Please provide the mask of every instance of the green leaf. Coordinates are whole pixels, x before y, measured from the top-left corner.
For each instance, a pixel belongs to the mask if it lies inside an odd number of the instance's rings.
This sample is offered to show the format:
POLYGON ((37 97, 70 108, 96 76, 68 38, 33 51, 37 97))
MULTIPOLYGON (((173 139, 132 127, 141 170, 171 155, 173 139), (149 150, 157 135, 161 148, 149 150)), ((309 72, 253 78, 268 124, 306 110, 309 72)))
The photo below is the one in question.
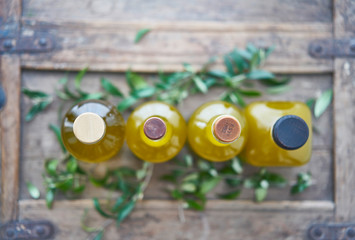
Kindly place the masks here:
POLYGON ((319 98, 318 97, 315 103, 314 110, 314 114, 316 118, 319 118, 324 112, 328 107, 331 104, 333 95, 333 90, 331 89, 327 89, 329 90, 324 91, 319 98))
POLYGON ((126 98, 125 98, 118 104, 117 109, 121 112, 125 111, 127 109, 133 105, 137 102, 137 99, 135 97, 131 96, 130 96, 126 98))
POLYGON ((183 181, 185 182, 194 181, 198 179, 199 175, 197 172, 193 172, 195 173, 192 173, 188 175, 185 177, 184 177, 183 181))
POLYGON ((208 88, 205 83, 204 83, 200 77, 196 76, 193 79, 194 83, 200 92, 205 93, 207 93, 208 89, 208 88))
POLYGON ((276 185, 282 187, 280 186, 285 186, 287 184, 287 180, 282 176, 278 174, 274 173, 267 173, 265 177, 268 182, 273 185, 276 185))
POLYGON ((226 72, 218 70, 211 70, 207 72, 207 74, 212 76, 215 77, 224 79, 225 78, 229 77, 229 76, 226 72))
POLYGON ((230 187, 236 187, 241 185, 242 184, 242 180, 237 178, 226 178, 225 180, 226 184, 230 187))
POLYGON ((204 205, 202 205, 196 201, 194 200, 189 199, 184 201, 186 202, 188 208, 190 209, 194 209, 195 210, 200 211, 204 210, 204 205))
POLYGON ((81 84, 82 80, 88 69, 88 67, 83 68, 80 72, 79 70, 79 72, 76 76, 74 81, 74 85, 76 89, 78 92, 82 92, 81 89, 81 84))
POLYGON ((177 189, 175 189, 171 191, 171 195, 174 199, 179 200, 183 198, 183 193, 177 189))
POLYGON ((85 96, 81 98, 80 101, 85 100, 99 99, 103 99, 104 98, 104 94, 99 92, 97 93, 90 93, 83 95, 85 96))
POLYGON ((207 161, 199 160, 198 163, 198 168, 204 171, 208 171, 211 167, 211 166, 207 161))
POLYGON ((107 213, 102 209, 100 204, 98 198, 93 198, 93 200, 94 206, 98 213, 104 217, 109 218, 116 218, 115 216, 107 213))
POLYGON ((119 97, 123 97, 123 95, 119 89, 111 83, 108 79, 105 78, 101 78, 101 85, 105 91, 114 96, 119 97))
POLYGON ((239 73, 245 72, 244 71, 245 67, 247 67, 247 65, 245 61, 241 55, 239 54, 237 50, 234 50, 230 55, 234 62, 234 63, 237 67, 239 73))
POLYGON ((236 172, 234 173, 241 174, 243 172, 243 168, 240 161, 237 157, 234 157, 231 161, 231 165, 232 169, 236 172))
POLYGON ((71 97, 67 94, 66 93, 56 89, 55 91, 57 96, 61 99, 64 100, 69 100, 71 97))
POLYGON ((193 164, 193 158, 190 154, 186 154, 184 157, 184 162, 186 166, 187 167, 191 167, 193 164))
POLYGON ((51 104, 52 100, 44 100, 32 106, 32 107, 27 114, 25 118, 25 121, 31 121, 38 113, 42 111, 50 104, 51 104))
POLYGON ((190 182, 184 182, 183 184, 182 182, 181 189, 182 190, 186 192, 190 192, 191 193, 196 191, 196 189, 197 189, 195 184, 190 182))
POLYGON ((53 205, 54 197, 55 190, 53 189, 47 189, 46 196, 46 205, 48 209, 51 209, 53 205))
POLYGON ((265 188, 256 188, 254 194, 255 192, 255 198, 257 202, 261 202, 262 201, 266 198, 267 194, 267 189, 265 188))
POLYGON ((120 212, 118 214, 117 221, 117 225, 119 225, 133 210, 135 206, 136 202, 132 200, 130 201, 120 209, 120 212))
POLYGON ((68 161, 66 165, 66 168, 69 173, 75 173, 77 169, 78 165, 78 164, 75 158, 71 157, 68 161))
POLYGON ((73 180, 72 178, 68 178, 64 180, 57 183, 56 186, 59 189, 64 192, 65 192, 71 189, 73 184, 73 180))
POLYGON ((102 240, 104 233, 104 231, 102 230, 100 231, 99 231, 97 235, 92 239, 94 240, 102 240))
POLYGON ((138 180, 142 180, 146 175, 146 173, 147 173, 145 169, 140 169, 136 171, 136 176, 138 180))
POLYGON ((229 57, 229 55, 225 55, 224 58, 224 63, 226 67, 228 74, 231 76, 235 75, 234 67, 233 66, 232 62, 229 57))
POLYGON ((143 77, 139 75, 128 70, 126 73, 126 80, 131 89, 131 90, 135 90, 142 89, 148 87, 148 84, 143 77))
POLYGON ((139 30, 136 34, 135 41, 133 42, 137 43, 140 42, 143 37, 152 30, 150 29, 143 29, 139 30))
POLYGON ((219 198, 229 200, 233 200, 235 199, 240 195, 241 191, 242 190, 234 190, 236 191, 232 191, 228 193, 220 194, 219 195, 218 194, 219 198))
POLYGON ((286 85, 287 84, 291 81, 291 78, 289 77, 285 77, 280 80, 278 79, 273 78, 275 79, 265 79, 261 80, 261 83, 265 85, 272 86, 286 85))
POLYGON ((31 197, 35 199, 38 199, 40 197, 40 193, 38 189, 38 188, 28 181, 26 182, 27 188, 31 197))
POLYGON ((250 97, 258 97, 262 95, 263 94, 259 91, 255 90, 245 90, 239 89, 238 92, 242 95, 250 97))
POLYGON ((194 73, 195 72, 191 65, 192 64, 187 63, 183 63, 183 68, 184 66, 185 71, 192 73, 194 73))
POLYGON ((308 106, 311 111, 314 111, 312 110, 316 100, 315 98, 311 98, 307 100, 306 100, 305 104, 308 106))
POLYGON ((132 91, 132 95, 136 97, 137 98, 145 98, 150 97, 154 95, 156 90, 155 87, 149 87, 149 86, 145 88, 139 89, 132 91))
POLYGON ((46 93, 40 91, 36 91, 24 88, 23 87, 22 91, 25 95, 31 99, 45 98, 49 98, 47 97, 51 96, 46 93))
POLYGON ((252 54, 249 52, 245 50, 240 49, 236 49, 236 50, 240 56, 241 56, 245 59, 250 61, 252 57, 252 54))
POLYGON ((237 104, 241 107, 245 107, 246 105, 245 101, 243 99, 240 94, 236 91, 231 94, 230 95, 230 99, 231 99, 233 103, 237 104))
POLYGON ((210 191, 216 187, 220 181, 221 179, 218 177, 214 178, 213 178, 202 182, 200 186, 199 193, 204 194, 208 193, 210 191))
POLYGON ((50 159, 45 162, 45 169, 48 174, 48 175, 52 176, 56 176, 57 174, 57 167, 59 163, 59 160, 57 159, 50 159))
POLYGON ((267 93, 272 94, 279 94, 284 93, 291 90, 291 86, 287 85, 281 85, 277 86, 269 87, 267 89, 267 93))
POLYGON ((274 79, 275 77, 275 75, 267 71, 263 70, 257 70, 259 69, 255 70, 254 70, 247 74, 247 78, 250 79, 256 80, 265 79, 274 79))
POLYGON ((61 132, 59 127, 53 124, 50 124, 49 127, 55 134, 58 142, 59 142, 60 145, 63 153, 66 153, 67 151, 63 143, 61 136, 61 132))
POLYGON ((248 178, 244 180, 244 187, 247 188, 256 188, 257 184, 258 186, 258 181, 256 179, 252 178, 248 178))

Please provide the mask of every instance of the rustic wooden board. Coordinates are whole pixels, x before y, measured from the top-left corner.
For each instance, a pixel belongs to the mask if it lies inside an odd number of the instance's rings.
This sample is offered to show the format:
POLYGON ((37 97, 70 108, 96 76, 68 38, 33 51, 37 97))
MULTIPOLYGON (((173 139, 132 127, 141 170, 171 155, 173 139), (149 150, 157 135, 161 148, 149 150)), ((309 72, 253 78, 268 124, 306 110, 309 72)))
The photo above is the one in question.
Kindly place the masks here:
POLYGON ((265 21, 276 22, 280 21, 285 22, 332 22, 332 0, 314 0, 310 1, 298 0, 289 1, 277 0, 262 1, 258 0, 226 0, 222 1, 206 0, 182 0, 176 1, 152 0, 148 1, 140 0, 124 0, 120 1, 110 0, 83 0, 79 2, 67 0, 63 0, 59 2, 55 0, 23 0, 24 7, 23 16, 30 17, 50 18, 52 20, 60 19, 77 20, 87 20, 96 21, 101 20, 120 21, 124 20, 135 21, 145 21, 149 20, 166 21, 219 21, 252 22, 261 22, 265 21))
POLYGON ((308 55, 308 46, 311 41, 322 38, 330 38, 332 34, 332 25, 328 23, 253 23, 245 23, 191 22, 115 22, 91 21, 69 22, 65 20, 38 19, 33 17, 23 19, 23 34, 30 36, 36 32, 46 31, 50 32, 56 40, 54 52, 35 54, 22 54, 21 63, 24 68, 39 69, 63 69, 77 70, 89 65, 91 70, 106 71, 124 71, 130 68, 135 71, 150 72, 157 72, 162 69, 166 71, 181 70, 183 62, 188 62, 198 68, 211 57, 225 54, 235 47, 244 48, 246 43, 250 42, 262 47, 275 45, 276 49, 268 61, 265 67, 273 72, 282 73, 313 73, 332 72, 334 62, 330 59, 314 59, 308 55), (143 28, 153 29, 138 45, 133 42, 137 31, 143 28))
POLYGON ((19 195, 19 172, 20 150, 20 89, 21 82, 20 69, 20 59, 16 56, 0 56, 1 78, 2 85, 7 96, 7 103, 2 111, 0 115, 1 143, 1 208, 0 221, 6 221, 16 219, 18 209, 17 202, 19 195))
MULTIPOLYGON (((225 201, 212 201, 207 205, 208 210, 202 213, 184 210, 185 222, 179 222, 178 202, 147 200, 138 204, 137 208, 133 213, 118 229, 112 224, 105 233, 105 239, 116 239, 143 240, 147 239, 165 240, 188 239, 220 239, 233 240, 280 239, 296 240, 305 238, 307 229, 311 224, 318 222, 331 221, 333 214, 333 202, 273 202, 258 204, 242 201, 232 205, 225 201)), ((30 218, 35 219, 41 219, 45 218, 53 222, 57 227, 56 239, 85 239, 88 235, 80 229, 80 219, 85 208, 93 208, 91 200, 61 201, 56 203, 54 210, 46 210, 44 201, 22 200, 20 204, 20 219, 30 218)), ((96 212, 90 211, 88 224, 95 227, 103 225, 105 221, 96 212)))
MULTIPOLYGON (((355 211, 353 207, 355 203, 355 192, 354 190, 355 176, 354 172, 355 168, 355 164, 354 160, 355 152, 354 146, 355 142, 355 112, 354 108, 355 100, 355 61, 352 59, 335 59, 334 86, 334 103, 335 141, 335 192, 336 216, 339 221, 355 221, 355 211)), ((336 38, 355 37, 355 18, 354 14, 355 8, 355 2, 350 0, 334 1, 334 33, 336 38)))
MULTIPOLYGON (((317 121, 317 127, 321 134, 314 134, 314 151, 311 163, 300 168, 273 168, 270 170, 282 173, 288 180, 294 181, 297 173, 301 171, 311 171, 317 183, 309 189, 310 190, 295 197, 290 196, 288 188, 282 189, 272 189, 267 200, 333 200, 332 143, 332 111, 330 107, 321 119, 317 121)), ((22 178, 21 189, 21 199, 27 199, 29 196, 25 186, 25 181, 30 180, 44 192, 41 175, 45 158, 60 156, 60 148, 56 141, 54 134, 47 128, 48 124, 53 123, 57 123, 57 113, 58 103, 56 102, 49 109, 29 123, 24 123, 23 128, 23 142, 22 146, 23 158, 21 174, 22 178)), ((298 91, 291 91, 286 94, 266 96, 260 99, 279 100, 297 100, 304 101, 308 98, 313 97, 332 86, 331 75, 294 75, 290 85, 298 91)), ((32 71, 24 71, 23 78, 23 85, 32 89, 37 89, 53 93, 57 82, 65 73, 44 72, 32 71)), ((170 163, 156 165, 152 181, 146 192, 146 198, 151 199, 166 199, 170 197, 165 193, 164 188, 169 185, 160 181, 159 177, 167 172, 172 167, 170 163)), ((128 89, 122 74, 112 74, 90 73, 85 76, 83 83, 84 89, 92 92, 100 89, 99 82, 100 77, 104 76, 109 79, 126 93, 128 89)), ((190 115, 200 104, 213 99, 217 99, 222 92, 221 89, 215 89, 207 95, 199 94, 188 99, 179 106, 179 107, 186 120, 190 115)), ((135 159, 126 146, 125 146, 117 157, 106 163, 101 165, 97 171, 101 171, 103 168, 117 166, 121 164, 134 166, 138 166, 142 163, 135 159)), ((95 196, 104 196, 107 192, 92 186, 83 193, 82 198, 89 198, 95 196)), ((22 112, 27 112, 30 107, 30 102, 27 98, 23 98, 22 112)), ((253 192, 250 190, 244 190, 241 199, 253 199, 253 192)), ((246 167, 246 175, 256 171, 256 168, 250 167, 246 167)), ((84 166, 87 168, 95 168, 93 164, 84 166)), ((150 80, 156 76, 153 75, 146 75, 150 80)), ((223 186, 216 191, 220 192, 224 190, 223 186)), ((112 103, 116 103, 118 99, 112 99, 112 103)), ((214 194, 210 194, 210 198, 214 198, 214 194)), ((249 99, 249 101, 253 101, 257 99, 249 99)), ((68 75, 73 78, 74 74, 68 75)), ((127 120, 128 112, 125 117, 127 120)))

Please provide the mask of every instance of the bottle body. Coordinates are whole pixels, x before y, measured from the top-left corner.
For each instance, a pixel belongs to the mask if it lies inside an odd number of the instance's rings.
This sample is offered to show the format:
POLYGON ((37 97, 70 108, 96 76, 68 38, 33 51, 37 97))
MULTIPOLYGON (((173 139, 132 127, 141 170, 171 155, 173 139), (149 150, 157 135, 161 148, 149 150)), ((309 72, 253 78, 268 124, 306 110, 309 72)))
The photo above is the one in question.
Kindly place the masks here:
POLYGON ((128 146, 133 153, 139 158, 145 161, 156 163, 159 163, 167 161, 171 159, 177 155, 184 145, 186 140, 186 124, 184 119, 177 109, 170 105, 159 101, 151 101, 143 104, 138 107, 132 112, 127 121, 127 133, 126 138, 128 146))
POLYGON ((234 157, 240 153, 246 143, 247 137, 247 123, 242 111, 232 104, 222 101, 213 101, 201 105, 192 115, 188 123, 188 141, 190 146, 194 152, 203 158, 212 161, 225 161, 234 157), (222 127, 219 131, 216 127, 222 120, 231 119, 231 122, 222 123, 222 127), (219 135, 231 133, 232 137, 227 141, 226 135, 219 135), (233 131, 239 127, 239 134, 233 131))
POLYGON ((254 102, 246 107, 245 114, 249 128, 248 133, 249 139, 241 155, 244 160, 255 166, 299 166, 307 163, 311 159, 312 141, 312 117, 309 108, 303 102, 254 102), (278 129, 280 121, 291 118, 301 123, 301 126, 292 123, 283 129, 278 129), (281 134, 284 134, 290 141, 291 146, 283 145, 283 141, 279 141, 278 135, 275 135, 275 130, 280 130, 281 134), (300 133, 302 139, 299 145, 292 146, 300 133), (306 124, 306 126, 302 125, 302 122, 306 124), (303 132, 299 132, 300 128, 303 132))
POLYGON ((122 146, 124 141, 125 129, 125 123, 122 116, 114 106, 106 102, 98 100, 87 100, 74 105, 66 114, 62 122, 61 131, 63 143, 67 149, 73 156, 79 160, 94 163, 104 161, 109 159, 116 155, 122 146))

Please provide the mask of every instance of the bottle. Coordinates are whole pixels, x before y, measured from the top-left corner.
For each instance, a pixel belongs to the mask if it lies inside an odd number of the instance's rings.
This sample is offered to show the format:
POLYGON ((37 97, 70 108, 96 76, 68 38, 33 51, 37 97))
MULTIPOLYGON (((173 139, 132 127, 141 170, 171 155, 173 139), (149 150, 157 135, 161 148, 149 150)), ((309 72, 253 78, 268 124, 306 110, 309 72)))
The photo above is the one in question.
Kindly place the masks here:
POLYGON ((72 107, 66 114, 62 122, 61 132, 63 142, 69 153, 79 160, 89 162, 95 163, 107 160, 116 155, 124 143, 125 129, 125 123, 122 116, 114 106, 104 101, 96 100, 88 100, 80 102, 72 107))
POLYGON ((188 142, 193 151, 201 157, 208 160, 217 162, 229 160, 239 154, 245 145, 247 138, 247 124, 242 111, 232 104, 224 101, 213 101, 204 104, 197 109, 192 115, 188 123, 188 142))
POLYGON ((177 109, 170 105, 169 104, 157 101, 151 101, 143 104, 138 107, 132 112, 127 121, 127 133, 126 138, 128 146, 135 155, 142 160, 154 163, 159 163, 167 161, 171 159, 177 155, 184 145, 186 140, 186 124, 184 119, 177 109))
POLYGON ((247 144, 241 156, 247 162, 255 166, 299 166, 308 162, 311 156, 312 142, 312 119, 310 110, 303 102, 256 102, 246 106, 245 114, 249 127, 248 136, 249 136, 247 144))

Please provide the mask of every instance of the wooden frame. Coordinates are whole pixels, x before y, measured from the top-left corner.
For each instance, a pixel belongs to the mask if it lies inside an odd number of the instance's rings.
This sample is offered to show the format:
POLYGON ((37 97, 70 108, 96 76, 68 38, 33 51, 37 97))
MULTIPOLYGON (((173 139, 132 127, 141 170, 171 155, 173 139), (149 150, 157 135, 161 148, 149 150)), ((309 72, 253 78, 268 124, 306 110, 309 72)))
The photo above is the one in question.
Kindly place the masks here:
MULTIPOLYGON (((105 43, 103 47, 92 52, 84 50, 95 46, 98 34, 109 34, 113 31, 121 31, 123 35, 132 36, 136 30, 146 26, 160 31, 160 35, 152 38, 152 46, 157 55, 152 58, 144 55, 132 67, 134 71, 153 72, 158 71, 157 62, 171 61, 164 68, 170 71, 180 69, 179 58, 174 62, 167 51, 157 49, 162 43, 159 37, 163 37, 178 31, 184 31, 198 38, 200 33, 208 33, 214 40, 218 35, 229 34, 238 31, 255 31, 257 37, 268 39, 268 31, 273 31, 279 39, 287 39, 294 50, 282 49, 287 52, 285 58, 295 57, 296 65, 283 65, 282 60, 272 59, 268 69, 280 73, 313 73, 334 72, 334 164, 335 178, 334 203, 326 201, 272 202, 257 204, 247 201, 230 202, 215 200, 211 200, 205 214, 187 212, 187 222, 198 218, 203 227, 208 216, 214 227, 220 227, 218 220, 212 220, 220 213, 225 214, 235 228, 225 235, 238 233, 237 227, 243 227, 253 235, 261 237, 266 233, 266 239, 276 239, 282 236, 292 236, 296 239, 301 238, 306 226, 314 222, 331 221, 355 221, 355 211, 352 207, 355 203, 355 193, 353 189, 355 178, 354 146, 355 142, 355 114, 353 104, 355 100, 354 82, 355 74, 355 59, 317 60, 295 54, 296 51, 307 51, 305 43, 318 38, 334 38, 355 37, 352 19, 347 17, 355 7, 355 3, 348 0, 334 0, 334 33, 330 24, 280 24, 275 27, 267 24, 241 25, 217 23, 192 23, 188 25, 169 23, 164 24, 148 23, 143 24, 137 23, 83 23, 79 26, 69 22, 48 22, 44 19, 36 20, 21 17, 21 8, 22 4, 20 0, 2 0, 0 14, 5 24, 16 24, 29 31, 44 26, 62 39, 67 38, 68 29, 79 27, 83 29, 81 33, 91 40, 82 50, 79 45, 66 46, 64 42, 59 42, 60 49, 66 49, 66 53, 60 52, 36 55, 32 54, 5 54, 1 56, 1 81, 7 95, 8 104, 0 115, 2 159, 1 177, 1 222, 27 217, 55 219, 61 217, 65 219, 65 214, 73 210, 69 205, 76 206, 76 212, 92 205, 88 200, 59 201, 52 212, 45 211, 44 201, 23 200, 18 204, 20 153, 20 108, 21 68, 32 69, 65 69, 78 70, 84 66, 82 59, 89 58, 92 64, 90 66, 92 70, 107 71, 121 71, 127 69, 126 60, 136 58, 136 47, 132 45, 120 63, 114 55, 108 55, 106 60, 100 59, 95 62, 91 57, 108 51, 104 48, 113 45, 114 41, 105 43), (260 228, 248 226, 249 216, 263 216, 257 222, 260 228), (292 37, 304 32, 306 37, 292 41, 292 37), (283 222, 284 231, 274 228, 279 222, 283 222), (255 214, 259 212, 269 212, 274 214, 255 214), (301 222, 305 225, 297 226, 301 222)), ((150 200, 142 202, 127 224, 148 215, 165 220, 161 223, 167 230, 160 233, 155 230, 151 234, 157 234, 163 239, 164 233, 173 232, 178 209, 177 202, 150 200)), ((192 50, 191 43, 187 37, 182 43, 187 48, 182 51, 192 50)), ((139 234, 150 233, 150 224, 139 230, 139 234)), ((69 230, 59 233, 62 239, 69 236, 73 237, 69 230)), ((195 59, 195 65, 199 65, 205 56, 200 56, 195 59)), ((111 229, 108 235, 112 237, 118 234, 115 230, 111 229)), ((247 41, 248 37, 235 40, 241 44, 247 41)), ((79 229, 79 219, 75 219, 73 226, 79 229)), ((207 49, 211 49, 212 43, 207 41, 207 49)), ((96 221, 103 221, 99 216, 95 216, 96 221)), ((256 239, 246 235, 243 239, 256 239)), ((236 44, 233 39, 227 45, 236 44)), ((126 229, 121 236, 128 234, 126 229)), ((201 54, 200 51, 192 54, 201 54)), ((83 234, 78 232, 77 237, 83 234)), ((110 47, 117 51, 116 47, 110 47)), ((194 225, 186 228, 191 229, 194 225)))

